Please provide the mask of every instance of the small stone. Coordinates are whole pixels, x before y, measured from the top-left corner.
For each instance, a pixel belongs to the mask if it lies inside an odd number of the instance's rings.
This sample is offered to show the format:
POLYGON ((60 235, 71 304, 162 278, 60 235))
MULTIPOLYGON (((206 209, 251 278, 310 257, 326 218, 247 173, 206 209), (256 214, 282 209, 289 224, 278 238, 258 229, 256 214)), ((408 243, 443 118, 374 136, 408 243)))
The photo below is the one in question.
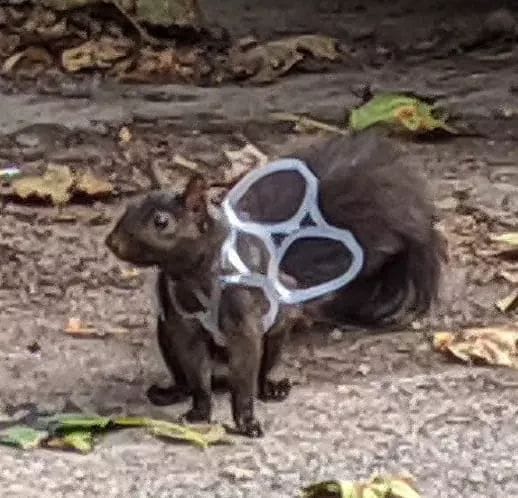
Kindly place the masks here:
POLYGON ((371 368, 368 364, 364 363, 363 363, 359 365, 357 369, 357 373, 362 374, 360 375, 365 376, 369 374, 371 370, 371 368))
POLYGON ((331 333, 330 335, 331 339, 336 340, 334 341, 339 341, 343 339, 343 335, 344 335, 342 331, 338 329, 334 329, 331 333))
POLYGON ((229 466, 222 470, 221 475, 223 477, 229 478, 235 481, 243 481, 252 480, 256 474, 253 470, 241 468, 233 466, 229 466))

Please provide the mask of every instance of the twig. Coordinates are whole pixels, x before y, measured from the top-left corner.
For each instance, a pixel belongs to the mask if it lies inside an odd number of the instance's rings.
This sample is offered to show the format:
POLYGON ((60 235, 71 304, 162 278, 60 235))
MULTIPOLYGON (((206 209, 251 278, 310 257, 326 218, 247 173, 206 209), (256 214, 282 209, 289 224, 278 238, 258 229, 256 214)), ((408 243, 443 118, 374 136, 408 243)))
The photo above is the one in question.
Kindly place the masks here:
POLYGON ((341 128, 319 121, 304 116, 298 115, 291 113, 277 112, 269 114, 274 120, 282 121, 293 122, 304 127, 311 127, 322 130, 346 136, 349 135, 349 130, 341 128))

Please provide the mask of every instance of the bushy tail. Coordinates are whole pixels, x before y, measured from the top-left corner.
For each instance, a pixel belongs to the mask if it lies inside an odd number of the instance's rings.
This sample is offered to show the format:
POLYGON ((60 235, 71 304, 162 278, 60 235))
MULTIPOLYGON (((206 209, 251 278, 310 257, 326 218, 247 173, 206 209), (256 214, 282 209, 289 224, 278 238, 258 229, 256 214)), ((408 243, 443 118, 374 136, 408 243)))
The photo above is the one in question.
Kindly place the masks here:
POLYGON ((333 138, 325 144, 307 149, 296 154, 310 166, 320 179, 320 209, 329 223, 351 231, 363 247, 365 255, 364 267, 356 279, 329 299, 323 299, 319 306, 324 318, 343 323, 353 323, 371 326, 418 316, 428 311, 438 295, 442 262, 446 256, 446 244, 440 232, 434 227, 435 209, 428 195, 426 181, 419 172, 419 166, 406 164, 401 161, 398 151, 386 140, 372 133, 355 137, 333 138))

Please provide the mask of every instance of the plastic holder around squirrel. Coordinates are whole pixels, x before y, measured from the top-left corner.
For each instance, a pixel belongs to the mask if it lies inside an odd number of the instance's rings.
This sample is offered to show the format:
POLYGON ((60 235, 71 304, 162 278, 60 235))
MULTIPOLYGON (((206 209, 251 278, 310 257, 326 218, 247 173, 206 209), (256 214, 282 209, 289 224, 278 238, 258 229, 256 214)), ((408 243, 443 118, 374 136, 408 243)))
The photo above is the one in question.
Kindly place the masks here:
POLYGON ((363 249, 350 231, 338 228, 327 223, 322 215, 318 206, 318 179, 302 161, 295 159, 281 159, 250 172, 233 187, 224 199, 222 206, 230 231, 221 248, 221 262, 223 267, 232 267, 235 273, 220 276, 221 285, 241 285, 261 288, 270 304, 270 309, 263 318, 265 332, 274 324, 279 308, 279 303, 298 304, 317 298, 345 286, 356 277, 363 267, 364 257, 363 249), (297 241, 306 238, 319 238, 333 240, 342 244, 350 253, 352 258, 349 268, 341 275, 326 282, 303 289, 289 289, 280 280, 280 271, 281 263, 290 247, 297 241), (272 223, 243 220, 236 211, 239 202, 256 182, 265 177, 283 171, 291 171, 300 174, 306 183, 304 196, 295 214, 284 221, 272 223), (269 257, 266 274, 252 271, 239 254, 237 240, 240 233, 250 234, 258 238, 264 245, 269 257), (276 243, 274 236, 282 236, 281 242, 276 243), (311 226, 303 226, 303 222, 309 220, 311 226))

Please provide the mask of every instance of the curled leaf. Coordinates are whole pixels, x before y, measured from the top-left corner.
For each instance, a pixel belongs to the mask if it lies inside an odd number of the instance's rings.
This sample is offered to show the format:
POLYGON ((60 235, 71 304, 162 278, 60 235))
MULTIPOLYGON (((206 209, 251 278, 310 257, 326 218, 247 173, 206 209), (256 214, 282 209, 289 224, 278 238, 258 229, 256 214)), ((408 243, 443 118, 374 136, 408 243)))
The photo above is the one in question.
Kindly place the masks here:
POLYGON ((3 64, 2 69, 2 74, 11 74, 17 70, 20 66, 24 65, 28 71, 34 73, 33 76, 43 69, 52 65, 53 61, 52 57, 48 51, 45 48, 32 46, 34 47, 29 47, 22 51, 14 54, 7 58, 3 64))
POLYGON ((441 129, 453 134, 457 132, 453 128, 446 124, 444 116, 440 118, 435 116, 436 108, 416 98, 402 95, 392 94, 382 94, 376 96, 360 107, 351 111, 349 119, 349 126, 354 131, 360 131, 378 124, 393 125, 407 130, 413 133, 425 133, 437 129, 441 129))
POLYGON ((71 431, 60 437, 56 437, 49 439, 46 443, 46 447, 58 449, 71 449, 85 454, 91 452, 93 448, 94 440, 92 432, 86 431, 71 431))
POLYGON ((99 40, 90 40, 76 47, 64 50, 62 54, 62 64, 65 69, 70 72, 77 72, 86 69, 99 69, 111 67, 117 61, 127 56, 133 46, 126 40, 104 37, 99 40))
POLYGON ((187 442, 205 449, 212 445, 220 443, 230 443, 226 436, 226 432, 223 428, 219 429, 214 427, 203 432, 194 428, 160 420, 150 420, 147 426, 150 432, 154 435, 162 438, 187 442))
POLYGON ((514 368, 518 368, 518 329, 510 327, 495 328, 479 328, 469 329, 459 333, 443 332, 435 334, 433 342, 434 349, 442 353, 467 363, 474 361, 488 365, 503 366, 514 368))
POLYGON ((236 75, 243 77, 251 77, 252 81, 264 83, 270 82, 287 72, 306 57, 311 56, 318 59, 324 59, 332 61, 338 59, 337 40, 329 37, 318 35, 302 35, 273 41, 263 44, 258 44, 236 47, 231 51, 229 59, 230 70, 236 75))

